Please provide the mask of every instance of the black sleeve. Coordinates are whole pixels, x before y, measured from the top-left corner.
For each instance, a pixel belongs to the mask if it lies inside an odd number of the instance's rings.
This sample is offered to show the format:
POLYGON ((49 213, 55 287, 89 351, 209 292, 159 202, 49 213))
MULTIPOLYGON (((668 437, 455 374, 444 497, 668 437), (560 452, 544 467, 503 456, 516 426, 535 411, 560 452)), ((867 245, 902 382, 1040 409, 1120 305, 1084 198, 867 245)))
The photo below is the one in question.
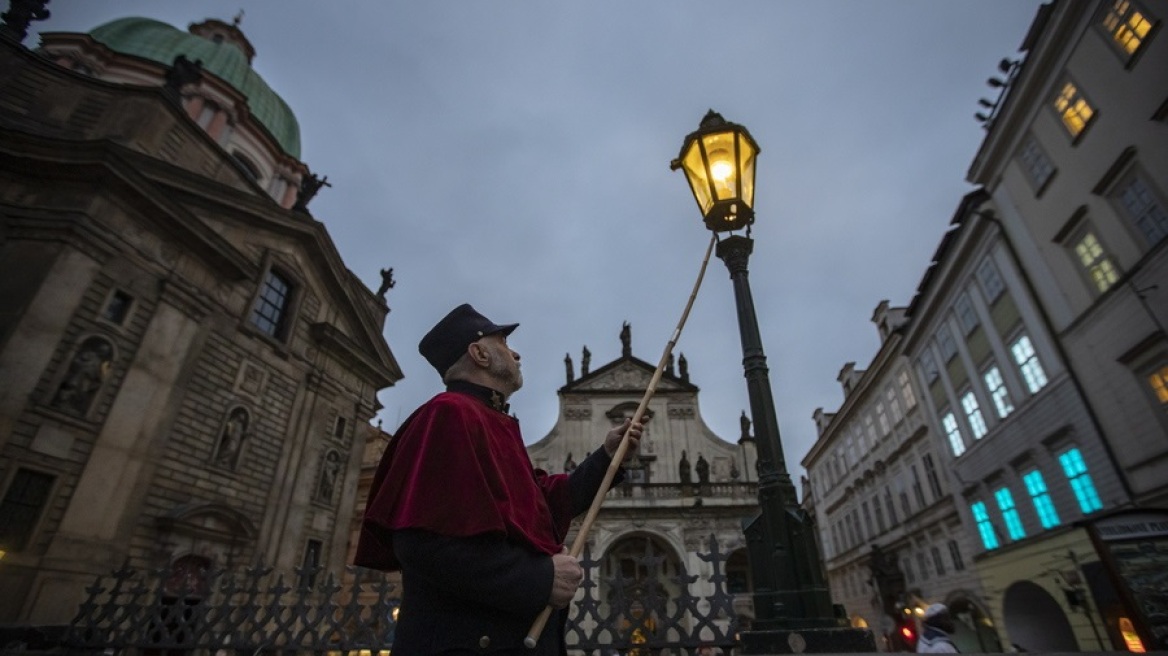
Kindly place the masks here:
MULTIPOLYGON (((602 445, 586 457, 569 476, 569 486, 573 516, 579 515, 589 508, 595 496, 612 461, 602 445)), ((614 487, 623 481, 625 471, 620 467, 611 485, 614 487)))
POLYGON ((430 587, 468 602, 489 607, 521 617, 534 618, 549 602, 552 588, 553 566, 551 557, 533 552, 509 542, 501 535, 489 534, 464 538, 450 537, 419 529, 403 529, 394 531, 394 551, 403 568, 410 571, 430 587))

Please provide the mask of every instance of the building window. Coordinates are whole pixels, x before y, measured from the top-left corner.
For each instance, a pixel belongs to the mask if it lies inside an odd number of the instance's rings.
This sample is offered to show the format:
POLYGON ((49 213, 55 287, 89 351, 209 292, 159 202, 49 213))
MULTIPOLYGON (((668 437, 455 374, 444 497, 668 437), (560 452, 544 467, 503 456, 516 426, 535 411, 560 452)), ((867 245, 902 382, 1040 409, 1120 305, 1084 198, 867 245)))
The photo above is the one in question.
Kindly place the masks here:
POLYGON ((888 435, 891 429, 887 416, 884 404, 882 403, 877 403, 876 414, 877 412, 877 419, 882 435, 888 435))
POLYGON ((1155 17, 1149 15, 1141 4, 1132 0, 1114 0, 1105 8, 1099 25, 1108 38, 1110 44, 1122 58, 1125 63, 1130 62, 1145 43, 1156 21, 1155 17))
POLYGON ((916 465, 912 464, 910 468, 912 476, 912 487, 914 494, 919 506, 923 509, 927 504, 916 465))
POLYGON ((1151 372, 1147 377, 1147 382, 1154 396, 1159 401, 1161 408, 1168 408, 1168 364, 1163 364, 1157 369, 1151 372))
POLYGON ((979 439, 985 435, 988 431, 986 423, 982 414, 976 397, 973 391, 968 391, 963 396, 961 400, 962 406, 975 439, 979 439))
POLYGON ((1018 157, 1027 178, 1036 194, 1040 195, 1045 190, 1046 186, 1053 176, 1055 171, 1053 164, 1034 136, 1030 136, 1020 149, 1018 157))
POLYGON ((956 300, 954 308, 958 321, 965 336, 969 335, 979 326, 979 321, 968 294, 962 293, 956 300))
POLYGON ((1022 335, 1011 344, 1010 349, 1029 391, 1033 394, 1038 392, 1047 384, 1048 380, 1030 340, 1028 336, 1022 335))
POLYGON ((927 347, 921 354, 919 361, 921 369, 925 375, 926 379, 930 385, 939 377, 939 369, 931 351, 927 347))
POLYGON ((879 497, 876 497, 873 501, 872 505, 875 516, 877 528, 880 534, 883 534, 887 529, 884 518, 884 514, 879 497))
POLYGON ((922 461, 926 474, 927 479, 932 493, 935 499, 942 499, 943 492, 931 454, 922 455, 922 461))
POLYGON ((1104 292, 1117 282, 1119 277, 1118 271, 1111 258, 1105 251, 1093 232, 1085 229, 1078 237, 1073 244, 1075 258, 1098 292, 1104 292))
POLYGON ((869 414, 864 417, 865 431, 869 443, 874 445, 878 442, 878 437, 872 415, 869 414))
POLYGON ((995 408, 999 418, 1004 418, 1010 414, 1014 409, 1009 393, 999 369, 995 366, 991 366, 985 373, 983 377, 986 387, 994 403, 995 408))
POLYGON ((940 351, 945 362, 951 361, 957 354, 957 347, 951 331, 948 325, 941 325, 936 336, 940 351))
POLYGON ((944 415, 942 419, 943 428, 948 438, 952 450, 955 457, 961 455, 965 450, 965 445, 957 422, 953 413, 949 412, 944 415))
POLYGON ((931 548, 931 556, 932 554, 934 568, 938 576, 943 576, 945 573, 945 569, 940 550, 935 546, 931 548))
POLYGON ((864 501, 861 507, 864 524, 868 535, 873 536, 877 535, 874 528, 868 502, 864 501))
POLYGON ((345 418, 339 415, 335 417, 332 435, 333 438, 339 440, 343 440, 346 432, 347 422, 345 418))
POLYGON ((978 268, 976 274, 979 282, 987 300, 992 303, 1001 295, 1005 288, 1005 286, 997 269, 992 260, 986 258, 978 268))
POLYGON ((897 484, 901 507, 901 509, 906 519, 912 516, 912 510, 910 498, 908 493, 905 489, 904 482, 898 479, 897 484))
POLYGON ((264 333, 275 338, 282 338, 286 332, 287 315, 290 308, 292 286, 289 280, 274 270, 268 270, 255 303, 251 317, 251 323, 264 333))
POLYGON ((1113 197, 1129 220, 1137 227, 1146 240, 1149 246, 1155 245, 1168 235, 1168 216, 1163 205, 1144 177, 1134 172, 1117 186, 1113 193, 1113 197))
POLYGON ((890 527, 894 527, 898 524, 898 520, 892 496, 890 489, 886 485, 884 497, 885 507, 889 520, 890 527))
POLYGON ((891 412, 893 423, 896 424, 900 422, 903 416, 894 388, 890 385, 885 388, 885 394, 887 405, 891 412))
POLYGON ((309 539, 306 544, 303 557, 300 575, 301 588, 304 590, 311 590, 315 585, 317 575, 320 569, 322 550, 323 543, 319 540, 313 539, 309 539))
POLYGON ((992 550, 998 548, 1000 544, 990 520, 986 506, 984 502, 979 501, 972 504, 970 508, 978 529, 983 545, 988 550, 992 550))
POLYGON ((928 568, 928 564, 924 552, 917 552, 916 557, 918 566, 922 580, 927 580, 930 575, 928 568))
POLYGON ((1023 476, 1023 481, 1030 496, 1043 529, 1049 529, 1059 525, 1060 521, 1056 510, 1040 470, 1034 469, 1023 476))
POLYGON ((948 542, 948 546, 953 566, 955 571, 964 571, 964 565, 959 546, 955 540, 951 540, 948 542))
POLYGON ((19 552, 24 550, 32 536, 43 509, 47 503, 54 480, 54 476, 22 468, 16 471, 0 505, 0 551, 19 552))
POLYGON ((115 289, 107 300, 101 314, 101 319, 118 326, 123 326, 130 312, 133 302, 133 297, 129 294, 119 289, 115 289))
POLYGON ((995 493, 995 498, 1005 521, 1008 534, 1011 540, 1016 541, 1025 538, 1025 533, 1020 516, 1016 508, 1012 495, 1009 488, 1004 487, 999 489, 995 493))
POLYGON ((898 374, 898 379, 902 397, 905 403, 905 411, 907 412, 913 408, 916 404, 915 394, 913 392, 909 375, 907 371, 901 370, 898 374))
POLYGON ((1071 137, 1077 139, 1087 127, 1095 115, 1095 111, 1091 104, 1086 100, 1077 86, 1068 79, 1062 85, 1053 102, 1053 107, 1071 137))
POLYGON ((1103 505, 1094 485, 1086 464, 1079 449, 1073 448, 1059 456, 1059 462, 1070 484, 1083 513, 1087 514, 1102 509, 1103 505))
POLYGON ((915 583, 915 576, 911 561, 908 557, 903 559, 902 564, 907 583, 915 583))
POLYGON ((262 182, 262 178, 258 168, 249 158, 238 151, 233 151, 231 154, 232 159, 236 162, 248 178, 258 183, 262 182))

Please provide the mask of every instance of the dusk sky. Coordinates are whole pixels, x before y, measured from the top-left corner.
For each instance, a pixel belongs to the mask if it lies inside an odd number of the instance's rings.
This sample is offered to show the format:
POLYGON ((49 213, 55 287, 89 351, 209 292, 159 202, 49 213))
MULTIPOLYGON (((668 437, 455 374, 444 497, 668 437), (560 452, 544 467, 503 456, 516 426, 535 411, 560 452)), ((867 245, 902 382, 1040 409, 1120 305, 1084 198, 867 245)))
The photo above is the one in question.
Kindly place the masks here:
MULTIPOLYGON (((331 182, 310 205, 349 268, 373 290, 380 286, 380 268, 395 268, 384 335, 407 377, 380 393, 382 427, 392 431, 416 407, 442 388, 438 376, 417 352, 418 339, 452 307, 467 301, 498 323, 520 322, 509 343, 521 354, 525 386, 511 401, 529 444, 545 436, 555 423, 568 352, 578 372, 582 346, 591 349, 593 371, 620 356, 620 325, 631 323, 633 355, 655 365, 684 308, 709 237, 682 174, 668 165, 709 108, 747 127, 760 145, 751 280, 786 456, 793 477, 816 437, 814 410, 834 411, 844 400, 837 376, 845 362, 865 369, 880 344, 871 316, 881 299, 907 306, 962 195, 973 189, 963 178, 984 133, 974 115, 1001 58, 1015 56, 1040 3, 1034 0, 744 1, 467 1, 394 2, 55 0, 39 31, 86 31, 116 18, 142 15, 182 28, 209 17, 228 21, 244 10, 241 28, 258 51, 253 67, 292 108, 300 123, 303 161, 331 182)), ((727 441, 737 440, 739 412, 749 411, 732 287, 724 264, 714 259, 675 352, 685 354, 705 422, 727 441)))

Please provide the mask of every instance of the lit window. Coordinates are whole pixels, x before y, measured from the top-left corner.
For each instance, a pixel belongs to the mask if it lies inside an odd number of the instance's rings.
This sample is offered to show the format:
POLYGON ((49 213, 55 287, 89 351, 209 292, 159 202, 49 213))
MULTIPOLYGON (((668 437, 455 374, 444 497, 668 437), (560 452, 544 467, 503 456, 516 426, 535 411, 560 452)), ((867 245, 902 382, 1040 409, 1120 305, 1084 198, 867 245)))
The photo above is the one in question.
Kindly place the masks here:
POLYGON ((1027 177, 1036 193, 1040 193, 1054 174, 1054 166, 1035 138, 1031 136, 1026 141, 1019 152, 1018 156, 1027 177))
POLYGON ((916 400, 912 388, 910 379, 907 371, 901 370, 898 375, 898 379, 902 396, 905 402, 906 411, 916 406, 916 400))
POLYGON ((979 501, 971 504, 971 511, 977 525, 980 536, 984 547, 988 550, 992 550, 998 548, 1000 544, 990 520, 986 506, 984 502, 979 501))
POLYGON ((1004 380, 999 370, 996 366, 991 366, 985 373, 983 377, 987 389, 994 403, 997 413, 1000 418, 1004 418, 1010 414, 1014 409, 1009 394, 1009 392, 1004 383, 1004 380))
POLYGON ((962 397, 961 402, 975 439, 980 439, 988 432, 986 423, 982 414, 977 400, 973 392, 969 391, 962 397))
POLYGON ((49 496, 55 478, 50 475, 22 468, 17 470, 0 504, 0 550, 11 552, 20 552, 26 548, 49 496))
POLYGON ((1005 521, 1008 534, 1011 540, 1019 540, 1025 537, 1025 532, 1009 488, 1002 487, 995 492, 995 498, 1005 521))
POLYGON ((1001 295, 1005 288, 1005 286, 996 267, 991 260, 986 258, 978 268, 976 274, 987 300, 993 302, 1001 295))
POLYGON ((1021 335, 1011 346, 1011 352, 1030 392, 1035 394, 1047 384, 1048 380, 1030 340, 1027 335, 1021 335))
POLYGON ((266 276, 254 306, 251 318, 252 323, 264 333, 274 337, 280 337, 284 330, 286 314, 290 300, 291 286, 288 280, 273 270, 269 270, 266 276))
POLYGON ((1059 461, 1084 514, 1102 509, 1103 505, 1098 494, 1081 453, 1078 448, 1073 448, 1059 456, 1059 461))
POLYGON ((1110 288, 1120 277, 1111 259, 1105 252, 1093 232, 1084 232, 1074 247, 1076 257, 1098 291, 1103 292, 1110 288))
POLYGON ((1155 22, 1155 18, 1148 15, 1139 4, 1130 0, 1114 0, 1102 16, 1101 26, 1110 38, 1109 41, 1127 61, 1138 51, 1146 40, 1155 22))
POLYGON ((1022 477, 1028 493, 1031 498, 1043 529, 1049 529, 1059 525, 1060 521, 1042 474, 1036 468, 1022 477))
POLYGON ((956 301, 954 306, 958 321, 962 329, 964 335, 968 336, 978 327, 979 321, 973 307, 968 294, 962 293, 956 301))
POLYGON ((1064 126, 1072 137, 1078 137, 1084 130, 1094 115, 1094 110, 1082 95, 1074 82, 1066 81, 1055 98, 1053 105, 1064 126))
POLYGON ((1162 406, 1168 407, 1168 363, 1150 374, 1147 378, 1148 383, 1152 390, 1155 396, 1162 406))
POLYGON ((960 456, 965 450, 965 445, 956 420, 953 413, 946 413, 942 419, 942 424, 951 446, 954 456, 960 456))
POLYGON ((1129 220, 1133 222, 1144 236, 1150 246, 1158 243, 1168 235, 1168 213, 1143 177, 1133 174, 1116 188, 1114 196, 1129 220))

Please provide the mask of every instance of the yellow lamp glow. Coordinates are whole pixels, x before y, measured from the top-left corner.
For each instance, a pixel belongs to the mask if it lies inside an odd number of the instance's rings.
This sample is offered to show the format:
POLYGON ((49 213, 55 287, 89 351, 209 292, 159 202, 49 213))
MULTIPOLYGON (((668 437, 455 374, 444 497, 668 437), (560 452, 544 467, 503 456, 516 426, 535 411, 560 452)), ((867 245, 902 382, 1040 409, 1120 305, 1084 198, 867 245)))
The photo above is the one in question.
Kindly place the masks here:
POLYGON ((687 136, 678 157, 671 164, 672 169, 682 168, 708 229, 720 232, 746 228, 753 223, 755 160, 760 149, 743 126, 725 121, 719 114, 710 110, 702 121, 698 130, 687 136))

